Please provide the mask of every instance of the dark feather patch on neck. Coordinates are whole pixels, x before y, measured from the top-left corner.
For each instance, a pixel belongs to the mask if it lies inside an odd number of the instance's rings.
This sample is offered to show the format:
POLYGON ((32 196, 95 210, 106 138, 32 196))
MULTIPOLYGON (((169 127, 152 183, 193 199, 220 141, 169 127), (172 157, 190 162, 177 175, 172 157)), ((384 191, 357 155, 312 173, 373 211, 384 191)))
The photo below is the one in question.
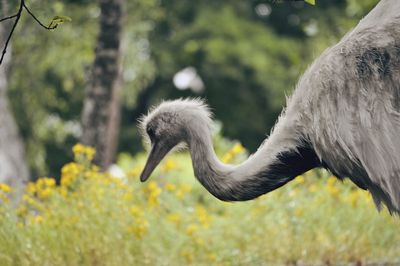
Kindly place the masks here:
POLYGON ((304 142, 295 149, 282 152, 277 156, 277 160, 265 170, 260 172, 252 178, 245 181, 240 184, 242 189, 236 190, 235 193, 227 193, 226 197, 223 197, 223 200, 236 201, 250 200, 281 187, 299 175, 311 169, 322 166, 320 161, 310 143, 304 142))
POLYGON ((314 150, 309 142, 304 141, 295 149, 282 152, 277 156, 277 160, 264 171, 259 173, 258 177, 262 180, 261 189, 266 190, 264 193, 274 190, 282 186, 293 179, 297 176, 302 174, 307 171, 317 167, 322 167, 321 162, 314 150))
POLYGON ((284 151, 277 156, 277 161, 270 168, 268 172, 269 176, 280 176, 278 177, 286 176, 291 179, 311 169, 321 166, 321 162, 316 154, 314 150, 309 143, 304 143, 295 150, 284 151))

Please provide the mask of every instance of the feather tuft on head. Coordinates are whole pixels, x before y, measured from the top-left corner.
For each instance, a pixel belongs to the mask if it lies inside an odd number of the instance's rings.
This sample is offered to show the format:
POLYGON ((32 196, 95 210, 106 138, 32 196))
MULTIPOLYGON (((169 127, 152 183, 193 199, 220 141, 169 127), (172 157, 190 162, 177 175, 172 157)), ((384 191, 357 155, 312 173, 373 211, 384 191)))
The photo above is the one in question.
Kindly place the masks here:
MULTIPOLYGON (((179 123, 205 123, 209 128, 212 123, 212 113, 209 107, 202 98, 189 98, 185 99, 167 100, 157 105, 151 107, 147 115, 144 115, 138 120, 139 124, 139 128, 142 134, 149 143, 148 133, 146 134, 147 130, 152 123, 155 123, 156 117, 160 120, 166 120, 165 117, 168 117, 169 122, 173 121, 179 123)), ((163 126, 174 126, 170 123, 163 126)), ((182 145, 178 145, 178 149, 182 148, 182 145)))

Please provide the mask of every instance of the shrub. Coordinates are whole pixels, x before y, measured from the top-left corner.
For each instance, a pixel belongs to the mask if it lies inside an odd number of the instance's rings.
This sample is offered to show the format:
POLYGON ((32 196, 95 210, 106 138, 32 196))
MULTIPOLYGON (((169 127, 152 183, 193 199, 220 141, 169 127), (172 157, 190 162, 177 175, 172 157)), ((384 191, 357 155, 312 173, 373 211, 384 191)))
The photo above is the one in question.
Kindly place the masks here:
MULTIPOLYGON (((133 158, 127 155, 121 155, 119 164, 126 169, 126 177, 118 178, 109 173, 101 173, 97 167, 91 163, 94 153, 94 149, 77 144, 73 149, 76 161, 66 164, 61 170, 60 184, 56 184, 53 178, 45 177, 27 185, 25 194, 18 206, 11 206, 6 197, 13 191, 5 184, 0 185, 1 214, 0 223, 0 265, 208 265, 317 264, 330 264, 357 262, 399 263, 400 246, 399 219, 389 215, 387 211, 377 212, 368 193, 357 188, 348 181, 343 183, 323 171, 310 171, 284 187, 250 202, 226 203, 214 199, 194 180, 188 154, 171 155, 161 164, 149 183, 141 184, 137 179, 143 164, 143 154, 133 158)), ((241 145, 235 145, 223 157, 225 161, 231 161, 245 152, 241 145)))

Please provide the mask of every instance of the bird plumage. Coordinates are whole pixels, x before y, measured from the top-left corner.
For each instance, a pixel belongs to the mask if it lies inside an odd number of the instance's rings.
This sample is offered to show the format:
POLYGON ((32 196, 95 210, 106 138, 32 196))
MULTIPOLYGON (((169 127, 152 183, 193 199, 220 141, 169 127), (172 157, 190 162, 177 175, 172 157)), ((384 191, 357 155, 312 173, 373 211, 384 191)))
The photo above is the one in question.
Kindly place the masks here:
POLYGON ((399 212, 400 208, 400 141, 396 141, 400 131, 400 1, 390 0, 383 0, 349 33, 336 45, 328 49, 318 58, 301 79, 292 98, 293 102, 288 104, 288 109, 292 106, 304 107, 301 124, 309 124, 308 134, 317 154, 327 165, 330 170, 340 177, 348 177, 361 187, 369 190, 378 206, 383 202, 388 206, 389 210, 399 212))
POLYGON ((370 191, 379 208, 383 202, 391 212, 400 213, 400 142, 397 138, 400 133, 400 0, 382 0, 359 24, 336 45, 328 49, 312 64, 301 78, 272 132, 256 152, 241 164, 236 166, 222 164, 217 158, 213 150, 210 132, 211 114, 208 107, 200 100, 178 100, 165 102, 154 109, 143 119, 142 126, 152 137, 152 151, 142 176, 142 180, 146 180, 154 168, 170 149, 180 143, 186 143, 191 153, 195 175, 204 186, 215 196, 224 200, 248 200, 282 186, 299 174, 316 167, 325 167, 341 178, 348 177, 360 187, 370 191))

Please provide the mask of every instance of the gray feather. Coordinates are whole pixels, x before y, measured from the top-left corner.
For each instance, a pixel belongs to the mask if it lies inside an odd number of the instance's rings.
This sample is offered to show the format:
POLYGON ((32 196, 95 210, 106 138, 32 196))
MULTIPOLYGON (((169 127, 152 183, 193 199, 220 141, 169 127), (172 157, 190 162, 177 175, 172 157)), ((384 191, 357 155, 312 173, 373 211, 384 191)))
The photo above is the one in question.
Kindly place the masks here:
POLYGON ((400 21, 400 0, 382 0, 359 24, 336 45, 328 49, 312 64, 301 78, 293 94, 287 101, 287 108, 283 111, 270 135, 253 155, 240 165, 226 165, 220 162, 214 152, 210 135, 211 115, 209 108, 200 99, 167 101, 152 110, 142 121, 142 129, 154 129, 155 143, 162 143, 169 147, 186 142, 191 154, 195 176, 214 195, 223 200, 248 200, 275 189, 292 180, 295 176, 315 167, 326 167, 340 178, 348 177, 360 187, 370 191, 378 207, 383 203, 387 206, 390 212, 400 214, 400 21))

